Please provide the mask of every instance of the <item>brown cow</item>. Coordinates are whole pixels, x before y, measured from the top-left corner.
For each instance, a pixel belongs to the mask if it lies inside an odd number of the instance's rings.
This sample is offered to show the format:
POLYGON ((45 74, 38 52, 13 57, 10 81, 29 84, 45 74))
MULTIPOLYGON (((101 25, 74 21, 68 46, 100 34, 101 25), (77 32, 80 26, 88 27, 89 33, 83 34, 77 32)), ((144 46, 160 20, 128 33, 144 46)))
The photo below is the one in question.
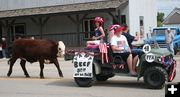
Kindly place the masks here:
POLYGON ((62 77, 63 77, 62 71, 61 70, 59 66, 59 64, 57 58, 58 54, 59 54, 64 51, 62 51, 59 45, 59 43, 49 40, 41 40, 23 39, 17 39, 13 44, 12 52, 12 56, 10 60, 9 59, 10 67, 7 76, 9 77, 11 75, 13 66, 17 59, 19 58, 21 59, 20 64, 23 70, 26 77, 30 77, 26 69, 25 65, 26 61, 30 62, 31 63, 39 61, 40 65, 40 78, 44 78, 43 72, 44 66, 44 62, 45 60, 49 60, 50 63, 54 63, 58 70, 59 76, 62 77))

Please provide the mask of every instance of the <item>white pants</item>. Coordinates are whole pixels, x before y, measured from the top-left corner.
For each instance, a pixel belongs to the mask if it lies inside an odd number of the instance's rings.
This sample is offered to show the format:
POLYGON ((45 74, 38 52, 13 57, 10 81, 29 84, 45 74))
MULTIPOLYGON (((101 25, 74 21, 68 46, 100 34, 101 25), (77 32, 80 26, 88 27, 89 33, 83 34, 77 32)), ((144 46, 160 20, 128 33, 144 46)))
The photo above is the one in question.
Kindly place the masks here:
POLYGON ((173 43, 168 43, 167 46, 168 51, 173 55, 174 55, 174 47, 173 43))

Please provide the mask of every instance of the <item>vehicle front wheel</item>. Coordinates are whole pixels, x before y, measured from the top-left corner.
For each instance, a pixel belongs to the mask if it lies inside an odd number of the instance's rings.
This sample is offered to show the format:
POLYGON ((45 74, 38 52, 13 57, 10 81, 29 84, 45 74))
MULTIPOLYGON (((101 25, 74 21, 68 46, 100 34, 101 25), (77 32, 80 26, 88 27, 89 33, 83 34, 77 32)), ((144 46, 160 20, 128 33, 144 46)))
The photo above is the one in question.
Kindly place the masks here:
POLYGON ((166 80, 167 80, 168 76, 166 71, 161 67, 153 66, 155 67, 151 67, 146 70, 144 74, 144 82, 147 84, 148 88, 155 89, 159 89, 163 88, 166 80))

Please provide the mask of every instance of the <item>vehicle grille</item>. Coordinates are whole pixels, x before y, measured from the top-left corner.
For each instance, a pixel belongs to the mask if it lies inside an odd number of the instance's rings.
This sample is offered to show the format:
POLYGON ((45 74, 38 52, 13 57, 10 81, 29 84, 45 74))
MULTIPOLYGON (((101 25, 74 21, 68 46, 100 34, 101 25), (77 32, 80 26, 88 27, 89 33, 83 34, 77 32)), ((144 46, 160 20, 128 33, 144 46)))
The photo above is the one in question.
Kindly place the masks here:
POLYGON ((163 41, 158 41, 158 43, 161 49, 162 48, 166 48, 166 45, 164 41, 162 42, 163 41))

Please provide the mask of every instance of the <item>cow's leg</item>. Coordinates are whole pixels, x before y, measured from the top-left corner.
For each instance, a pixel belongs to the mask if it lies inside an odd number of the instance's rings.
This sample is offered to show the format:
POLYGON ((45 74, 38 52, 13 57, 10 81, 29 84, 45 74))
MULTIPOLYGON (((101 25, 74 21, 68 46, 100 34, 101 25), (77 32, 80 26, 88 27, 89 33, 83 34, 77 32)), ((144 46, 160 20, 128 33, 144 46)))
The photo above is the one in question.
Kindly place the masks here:
POLYGON ((53 60, 56 67, 58 71, 60 77, 63 77, 63 74, 61 70, 57 59, 55 59, 53 60))
POLYGON ((27 71, 25 66, 26 62, 25 60, 21 60, 20 63, 21 66, 24 72, 24 74, 26 77, 30 77, 27 71))
POLYGON ((44 59, 40 60, 39 59, 40 67, 40 78, 44 78, 43 70, 44 68, 44 59))
POLYGON ((11 58, 9 61, 10 65, 9 70, 7 74, 8 77, 11 75, 13 66, 17 59, 18 58, 11 58))

